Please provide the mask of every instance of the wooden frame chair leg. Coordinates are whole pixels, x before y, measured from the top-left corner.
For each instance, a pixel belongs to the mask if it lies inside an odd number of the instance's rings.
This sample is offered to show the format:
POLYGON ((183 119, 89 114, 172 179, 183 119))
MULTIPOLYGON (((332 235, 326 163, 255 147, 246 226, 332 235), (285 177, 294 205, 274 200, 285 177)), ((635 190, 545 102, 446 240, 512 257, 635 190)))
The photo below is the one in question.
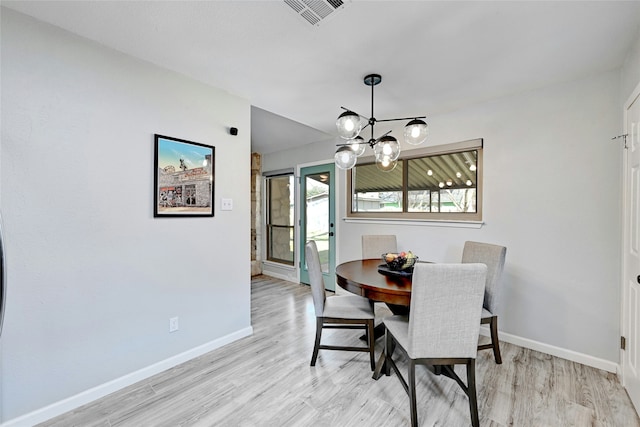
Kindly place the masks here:
POLYGON ((394 350, 393 338, 389 332, 385 332, 385 336, 384 359, 385 357, 384 364, 384 373, 386 376, 390 376, 391 366, 391 362, 390 360, 394 350))
POLYGON ((417 407, 415 374, 416 373, 415 366, 416 364, 414 360, 409 360, 408 385, 408 391, 410 403, 411 419, 411 427, 418 427, 417 407))
POLYGON ((502 364, 502 362, 499 344, 498 335, 498 326, 497 324, 498 320, 497 316, 492 316, 490 323, 490 331, 493 351, 496 364, 502 364))
POLYGON ((370 358, 371 370, 374 371, 375 369, 375 332, 374 334, 375 320, 373 319, 367 322, 367 340, 369 348, 370 358))
POLYGON ((491 343, 478 346, 478 351, 488 349, 492 349, 493 351, 494 357, 496 364, 502 364, 498 334, 497 316, 493 316, 481 319, 481 324, 489 324, 491 343))
POLYGON ((323 326, 323 319, 318 317, 316 319, 316 332, 314 348, 310 366, 315 366, 319 350, 323 326))
POLYGON ((475 378, 475 359, 471 359, 467 364, 467 393, 469 400, 470 409, 472 425, 474 427, 479 427, 479 419, 477 402, 477 398, 475 378))

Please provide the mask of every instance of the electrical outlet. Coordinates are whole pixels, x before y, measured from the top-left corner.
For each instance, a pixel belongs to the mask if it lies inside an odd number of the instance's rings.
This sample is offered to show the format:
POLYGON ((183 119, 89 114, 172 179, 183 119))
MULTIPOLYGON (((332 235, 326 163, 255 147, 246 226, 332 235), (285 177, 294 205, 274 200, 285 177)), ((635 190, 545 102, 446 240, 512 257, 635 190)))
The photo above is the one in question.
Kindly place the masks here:
POLYGON ((174 317, 169 319, 169 332, 174 332, 178 331, 179 327, 179 322, 178 317, 174 317))
POLYGON ((225 211, 229 211, 233 210, 233 201, 232 199, 224 198, 222 199, 221 200, 221 210, 225 211))

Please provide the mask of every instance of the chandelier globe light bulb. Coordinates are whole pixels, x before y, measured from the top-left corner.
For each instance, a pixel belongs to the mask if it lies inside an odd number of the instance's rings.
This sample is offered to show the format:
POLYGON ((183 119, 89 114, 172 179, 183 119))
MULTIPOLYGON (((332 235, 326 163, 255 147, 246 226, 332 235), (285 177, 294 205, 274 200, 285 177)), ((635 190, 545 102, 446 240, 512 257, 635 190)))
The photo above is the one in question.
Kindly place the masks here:
POLYGON ((376 161, 376 166, 380 171, 385 172, 389 172, 393 171, 396 167, 398 162, 397 160, 392 160, 387 156, 384 157, 378 161, 376 161))
POLYGON ((417 119, 413 119, 405 126, 404 133, 405 142, 412 145, 418 145, 424 142, 428 135, 428 125, 423 120, 417 119))
POLYGON ((351 111, 344 111, 338 118, 336 122, 337 131, 340 136, 345 139, 353 139, 358 136, 362 128, 362 122, 359 115, 351 111))
POLYGON ((378 140, 374 147, 374 151, 376 159, 381 160, 384 156, 388 156, 391 161, 397 160, 400 154, 400 145, 398 141, 393 136, 387 135, 378 140))
POLYGON ((341 146, 336 152, 334 157, 336 166, 339 168, 344 170, 353 168, 357 161, 357 157, 355 153, 347 146, 341 146))
POLYGON ((351 149, 356 155, 358 157, 362 156, 364 154, 366 147, 366 143, 362 137, 358 136, 349 141, 350 145, 349 146, 351 149))

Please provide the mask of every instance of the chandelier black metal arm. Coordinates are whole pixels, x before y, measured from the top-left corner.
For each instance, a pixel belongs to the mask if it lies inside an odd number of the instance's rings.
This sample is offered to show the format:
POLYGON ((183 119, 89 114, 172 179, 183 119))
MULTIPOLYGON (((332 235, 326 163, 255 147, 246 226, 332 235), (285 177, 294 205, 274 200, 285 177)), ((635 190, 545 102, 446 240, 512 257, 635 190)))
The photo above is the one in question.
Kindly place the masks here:
POLYGON ((398 118, 390 119, 381 119, 377 120, 373 119, 377 122, 381 122, 398 121, 409 120, 424 119, 427 117, 425 116, 417 116, 415 117, 398 118))
MULTIPOLYGON (((363 131, 368 125, 374 126, 378 122, 383 122, 400 121, 409 120, 426 119, 426 116, 416 116, 400 118, 384 119, 376 119, 372 113, 372 117, 367 117, 351 109, 341 106, 340 108, 347 112, 350 112, 355 114, 367 121, 367 124, 362 127, 363 131)), ((338 144, 341 145, 343 144, 338 144)))
POLYGON ((351 146, 355 144, 357 145, 362 144, 366 144, 370 146, 372 148, 383 138, 391 133, 392 131, 390 130, 383 134, 379 137, 377 139, 373 137, 373 127, 372 130, 372 137, 368 140, 366 140, 362 139, 362 141, 354 140, 350 140, 350 142, 336 144, 336 146, 351 146))

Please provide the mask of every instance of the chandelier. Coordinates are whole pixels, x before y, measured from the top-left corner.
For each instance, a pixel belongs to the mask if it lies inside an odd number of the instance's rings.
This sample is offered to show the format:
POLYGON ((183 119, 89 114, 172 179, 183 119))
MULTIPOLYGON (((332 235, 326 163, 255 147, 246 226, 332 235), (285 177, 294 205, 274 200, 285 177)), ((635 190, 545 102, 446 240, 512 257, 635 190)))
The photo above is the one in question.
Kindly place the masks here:
POLYGON ((387 122, 405 120, 409 120, 404 129, 404 139, 408 144, 417 145, 425 141, 428 134, 428 127, 426 122, 422 120, 425 116, 379 120, 374 117, 374 87, 381 82, 381 74, 370 74, 364 77, 364 84, 371 87, 371 116, 367 118, 344 107, 340 107, 345 111, 338 117, 336 124, 339 135, 348 142, 340 144, 335 156, 335 164, 341 169, 350 169, 354 167, 358 158, 364 153, 368 144, 374 150, 376 165, 379 169, 385 172, 391 171, 396 167, 398 158, 400 154, 400 145, 397 139, 390 135, 391 130, 377 138, 374 137, 374 127, 377 122, 387 122), (360 134, 368 125, 371 130, 371 136, 369 140, 365 140, 360 134))

